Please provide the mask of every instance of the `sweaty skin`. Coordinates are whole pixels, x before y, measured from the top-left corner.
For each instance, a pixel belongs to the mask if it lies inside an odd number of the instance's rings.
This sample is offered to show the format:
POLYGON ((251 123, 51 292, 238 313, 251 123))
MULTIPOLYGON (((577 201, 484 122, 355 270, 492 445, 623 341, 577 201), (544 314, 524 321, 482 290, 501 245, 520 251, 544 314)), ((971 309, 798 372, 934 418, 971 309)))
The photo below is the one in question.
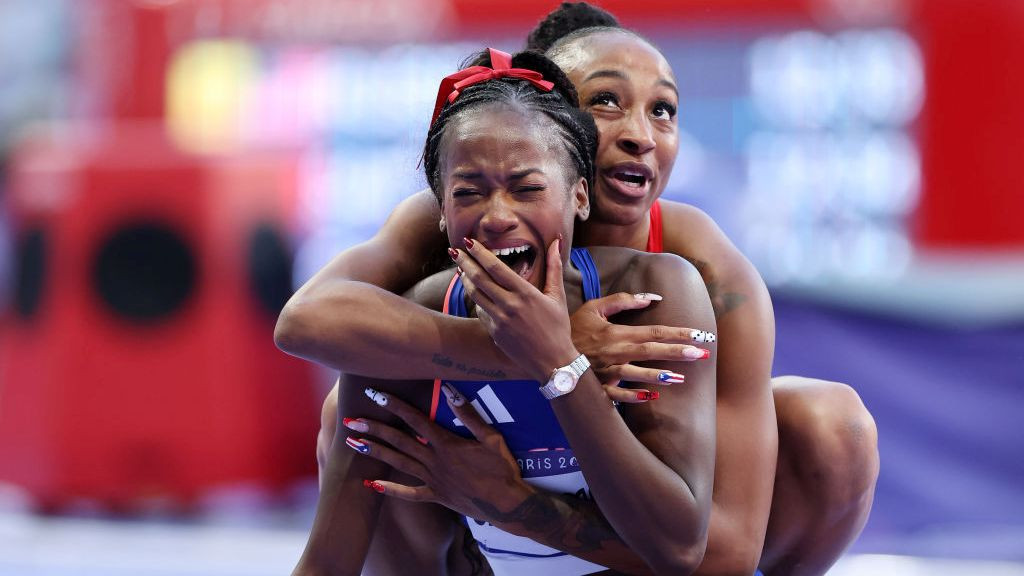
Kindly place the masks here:
MULTIPOLYGON (((822 574, 859 534, 869 514, 878 464, 875 424, 854 391, 842 384, 795 378, 769 379, 775 329, 770 299, 755 269, 706 214, 691 206, 662 200, 665 251, 683 256, 699 270, 715 309, 719 335, 717 446, 716 478, 708 548, 699 574, 751 573, 759 565, 767 572, 822 574)), ((445 242, 436 225, 440 214, 429 192, 420 192, 403 202, 373 240, 340 255, 297 293, 283 313, 278 328, 278 342, 285 350, 343 370, 386 377, 421 377, 432 374, 458 379, 457 365, 516 377, 517 367, 492 346, 479 322, 435 315, 389 292, 403 292, 419 277, 423 262, 435 261, 445 242), (340 351, 337 343, 355 338, 367 346, 340 351), (409 327, 409 332, 396 333, 387 326, 409 327), (392 353, 401 355, 403 363, 389 362, 392 353)), ((582 106, 593 114, 601 133, 596 190, 597 203, 590 220, 580 228, 576 244, 620 245, 643 250, 649 230, 648 210, 669 177, 676 153, 677 123, 666 123, 667 105, 677 104, 671 71, 661 55, 644 42, 624 33, 611 32, 589 36, 574 43, 573 58, 561 63, 578 86, 582 106), (652 177, 643 197, 632 203, 614 179, 622 165, 642 164, 652 177)), ((337 420, 336 399, 333 393, 326 399, 318 455, 326 455, 337 420)), ((609 375, 629 361, 649 358, 638 352, 609 361, 609 375)))

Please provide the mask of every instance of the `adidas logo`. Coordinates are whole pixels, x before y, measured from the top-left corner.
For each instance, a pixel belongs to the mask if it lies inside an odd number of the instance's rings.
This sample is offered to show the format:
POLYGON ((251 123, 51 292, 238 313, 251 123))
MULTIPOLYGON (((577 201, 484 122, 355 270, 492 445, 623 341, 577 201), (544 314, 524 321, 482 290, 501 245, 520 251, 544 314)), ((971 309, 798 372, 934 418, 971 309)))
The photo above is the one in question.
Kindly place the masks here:
MULTIPOLYGON (((500 400, 489 384, 477 391, 477 398, 470 403, 483 420, 489 425, 496 423, 507 423, 516 422, 506 407, 500 400)), ((453 421, 454 426, 465 426, 457 417, 453 421)))

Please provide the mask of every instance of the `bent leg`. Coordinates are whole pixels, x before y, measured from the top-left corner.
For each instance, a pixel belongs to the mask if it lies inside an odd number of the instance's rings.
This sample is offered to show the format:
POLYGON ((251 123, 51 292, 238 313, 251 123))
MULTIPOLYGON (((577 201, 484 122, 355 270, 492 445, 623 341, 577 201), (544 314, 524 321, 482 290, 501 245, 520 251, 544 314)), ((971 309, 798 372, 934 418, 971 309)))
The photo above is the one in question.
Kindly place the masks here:
POLYGON ((779 451, 772 505, 760 568, 766 575, 790 575, 823 574, 857 538, 868 519, 879 469, 876 426, 873 419, 854 390, 845 384, 790 376, 773 378, 773 388, 779 431, 779 451))
POLYGON ((322 406, 321 417, 321 426, 317 437, 316 454, 318 465, 318 476, 320 485, 323 485, 323 476, 334 439, 338 422, 338 394, 339 384, 337 380, 326 397, 322 406))
MULTIPOLYGON (((365 573, 383 576, 393 574, 447 574, 451 576, 475 576, 493 574, 486 560, 480 553, 468 530, 450 510, 434 504, 406 502, 398 499, 387 499, 382 509, 378 527, 368 553, 365 573)), ((338 425, 338 384, 337 381, 324 400, 321 413, 321 426, 317 439, 316 453, 321 486, 338 425)), ((405 483, 416 484, 417 480, 407 477, 405 483)))

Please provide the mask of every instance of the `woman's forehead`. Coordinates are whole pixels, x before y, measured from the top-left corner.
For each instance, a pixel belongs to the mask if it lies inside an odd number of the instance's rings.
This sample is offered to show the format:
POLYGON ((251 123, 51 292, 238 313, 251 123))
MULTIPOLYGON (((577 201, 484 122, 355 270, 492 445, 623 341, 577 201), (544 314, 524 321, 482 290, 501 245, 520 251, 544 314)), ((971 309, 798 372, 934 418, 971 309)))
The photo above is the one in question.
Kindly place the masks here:
POLYGON ((442 145, 442 152, 447 162, 472 160, 485 161, 490 158, 495 162, 506 164, 513 159, 506 156, 511 152, 533 156, 535 160, 551 158, 560 136, 553 122, 542 114, 506 105, 481 106, 467 111, 452 119, 446 131, 442 145))
POLYGON ((554 123, 543 114, 506 103, 492 103, 464 111, 450 121, 443 140, 447 147, 460 143, 487 139, 514 140, 523 144, 533 144, 544 149, 550 144, 555 127, 554 123))
POLYGON ((576 81, 578 76, 585 76, 602 69, 631 69, 638 67, 657 70, 659 74, 674 79, 671 67, 659 50, 642 38, 626 30, 609 29, 581 37, 560 48, 553 60, 576 81))

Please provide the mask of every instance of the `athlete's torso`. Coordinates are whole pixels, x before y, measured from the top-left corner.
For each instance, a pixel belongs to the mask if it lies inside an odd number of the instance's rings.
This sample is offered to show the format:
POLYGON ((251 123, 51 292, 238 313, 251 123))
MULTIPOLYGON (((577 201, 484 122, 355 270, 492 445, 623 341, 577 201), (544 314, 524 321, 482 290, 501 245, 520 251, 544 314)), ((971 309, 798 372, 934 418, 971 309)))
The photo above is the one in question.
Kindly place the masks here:
MULTIPOLYGON (((590 498, 589 488, 564 434, 547 400, 537 390, 539 383, 532 381, 446 381, 467 398, 485 421, 500 432, 519 464, 522 476, 528 483, 548 490, 586 499, 590 498)), ((594 573, 605 568, 525 538, 505 532, 489 524, 466 517, 466 522, 496 575, 528 574, 532 576, 557 576, 594 573)), ((582 275, 585 301, 601 296, 600 281, 590 253, 585 249, 574 249, 570 258, 582 275)), ((440 425, 469 438, 469 431, 456 418, 445 402, 439 400, 440 381, 435 381, 432 416, 440 425)), ((457 275, 452 282, 445 300, 444 312, 455 316, 468 316, 461 280, 457 275)))

